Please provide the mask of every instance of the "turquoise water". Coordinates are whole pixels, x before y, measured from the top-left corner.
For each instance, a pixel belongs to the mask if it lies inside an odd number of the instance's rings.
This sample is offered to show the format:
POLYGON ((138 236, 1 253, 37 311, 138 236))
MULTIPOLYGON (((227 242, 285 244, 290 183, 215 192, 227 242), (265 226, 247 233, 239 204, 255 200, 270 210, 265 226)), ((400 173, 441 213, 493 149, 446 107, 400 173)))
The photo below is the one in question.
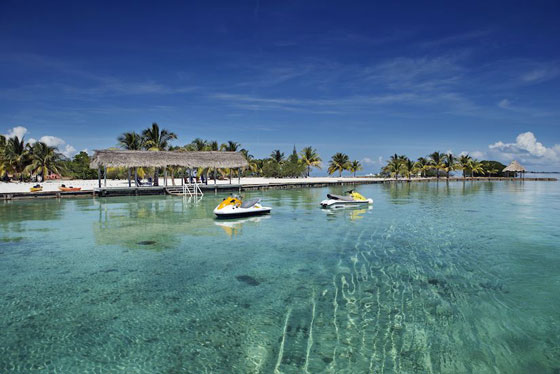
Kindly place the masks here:
POLYGON ((557 182, 484 182, 359 186, 359 192, 376 200, 373 209, 321 210, 318 204, 328 192, 340 193, 344 188, 316 189, 246 193, 247 197, 260 196, 274 209, 270 216, 232 221, 215 221, 211 212, 223 196, 206 195, 200 202, 176 197, 139 197, 11 202, 0 205, 0 373, 531 373, 560 373, 560 188, 557 182))

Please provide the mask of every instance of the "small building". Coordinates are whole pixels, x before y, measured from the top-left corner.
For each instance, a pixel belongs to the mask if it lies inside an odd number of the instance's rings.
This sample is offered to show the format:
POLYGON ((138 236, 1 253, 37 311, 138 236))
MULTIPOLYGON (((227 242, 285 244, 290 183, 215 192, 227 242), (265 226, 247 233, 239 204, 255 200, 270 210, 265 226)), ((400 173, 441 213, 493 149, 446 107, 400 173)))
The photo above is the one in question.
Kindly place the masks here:
POLYGON ((507 167, 503 169, 504 174, 505 173, 513 173, 513 176, 516 176, 517 173, 520 173, 522 178, 523 177, 526 170, 524 167, 515 160, 513 160, 507 167))
POLYGON ((103 171, 105 188, 106 186, 106 171, 108 167, 123 167, 128 169, 129 181, 130 188, 131 169, 134 169, 134 182, 138 180, 136 172, 137 168, 144 167, 164 168, 164 175, 165 185, 167 182, 167 167, 182 167, 192 175, 192 170, 200 168, 204 169, 208 172, 213 171, 215 180, 217 169, 238 169, 238 176, 240 176, 241 169, 248 167, 248 163, 243 154, 236 152, 214 151, 143 151, 121 150, 95 150, 90 164, 90 168, 98 170, 99 187, 101 187, 101 176, 103 171))

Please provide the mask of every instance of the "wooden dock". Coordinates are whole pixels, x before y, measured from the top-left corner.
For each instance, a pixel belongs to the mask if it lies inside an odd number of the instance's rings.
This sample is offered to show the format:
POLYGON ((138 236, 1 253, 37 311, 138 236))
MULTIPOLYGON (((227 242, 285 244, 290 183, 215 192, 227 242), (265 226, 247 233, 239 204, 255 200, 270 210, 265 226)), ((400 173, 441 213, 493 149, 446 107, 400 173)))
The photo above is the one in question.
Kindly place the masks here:
MULTIPOLYGON (((212 193, 249 191, 277 189, 319 188, 333 186, 372 184, 389 183, 397 183, 436 182, 443 183, 454 182, 508 181, 521 183, 526 182, 557 181, 557 178, 506 178, 492 177, 460 178, 456 177, 444 178, 419 178, 410 180, 406 179, 387 179, 369 178, 365 177, 363 178, 348 180, 332 178, 332 181, 310 181, 303 178, 299 181, 290 181, 284 182, 280 179, 274 182, 257 184, 199 184, 200 189, 205 193, 212 193)), ((156 186, 154 187, 104 187, 91 190, 86 190, 70 192, 53 191, 33 192, 13 192, 0 194, 0 200, 40 199, 49 198, 68 198, 134 196, 178 194, 168 192, 167 188, 171 188, 174 186, 156 186)), ((180 187, 182 186, 175 186, 175 190, 180 187)))

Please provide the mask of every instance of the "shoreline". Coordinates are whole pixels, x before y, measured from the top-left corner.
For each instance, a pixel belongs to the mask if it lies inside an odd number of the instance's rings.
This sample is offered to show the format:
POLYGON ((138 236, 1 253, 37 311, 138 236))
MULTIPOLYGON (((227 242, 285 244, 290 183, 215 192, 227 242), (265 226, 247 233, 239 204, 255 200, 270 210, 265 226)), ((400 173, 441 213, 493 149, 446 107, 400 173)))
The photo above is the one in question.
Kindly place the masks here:
MULTIPOLYGON (((557 181, 557 178, 530 178, 480 177, 462 177, 438 178, 433 177, 405 179, 364 177, 310 177, 308 178, 241 178, 241 184, 237 184, 237 179, 233 179, 230 184, 229 180, 210 181, 208 185, 198 184, 204 193, 215 192, 249 191, 275 189, 315 188, 334 186, 387 183, 437 182, 456 182, 501 181, 529 182, 534 181, 557 181)), ((63 198, 129 196, 174 194, 172 190, 181 190, 181 179, 175 179, 175 187, 169 180, 167 186, 162 185, 154 187, 128 187, 128 180, 107 180, 107 187, 98 188, 98 180, 66 180, 48 181, 40 183, 43 187, 43 192, 29 192, 29 188, 38 183, 24 182, 0 182, 0 199, 7 201, 11 200, 45 198, 63 198), (82 191, 72 192, 62 192, 57 189, 62 184, 68 186, 81 187, 82 191)))

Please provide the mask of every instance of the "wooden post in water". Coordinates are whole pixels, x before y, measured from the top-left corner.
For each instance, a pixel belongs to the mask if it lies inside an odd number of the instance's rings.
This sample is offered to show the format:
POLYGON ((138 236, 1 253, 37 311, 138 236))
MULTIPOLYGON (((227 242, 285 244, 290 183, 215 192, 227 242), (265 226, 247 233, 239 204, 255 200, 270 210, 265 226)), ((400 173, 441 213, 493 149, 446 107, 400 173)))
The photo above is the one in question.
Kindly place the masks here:
POLYGON ((107 185, 107 168, 105 165, 104 170, 104 186, 106 189, 107 185))
POLYGON ((102 167, 98 166, 98 187, 101 188, 101 168, 102 167))
POLYGON ((129 167, 128 169, 128 186, 130 189, 131 185, 131 171, 129 167))

